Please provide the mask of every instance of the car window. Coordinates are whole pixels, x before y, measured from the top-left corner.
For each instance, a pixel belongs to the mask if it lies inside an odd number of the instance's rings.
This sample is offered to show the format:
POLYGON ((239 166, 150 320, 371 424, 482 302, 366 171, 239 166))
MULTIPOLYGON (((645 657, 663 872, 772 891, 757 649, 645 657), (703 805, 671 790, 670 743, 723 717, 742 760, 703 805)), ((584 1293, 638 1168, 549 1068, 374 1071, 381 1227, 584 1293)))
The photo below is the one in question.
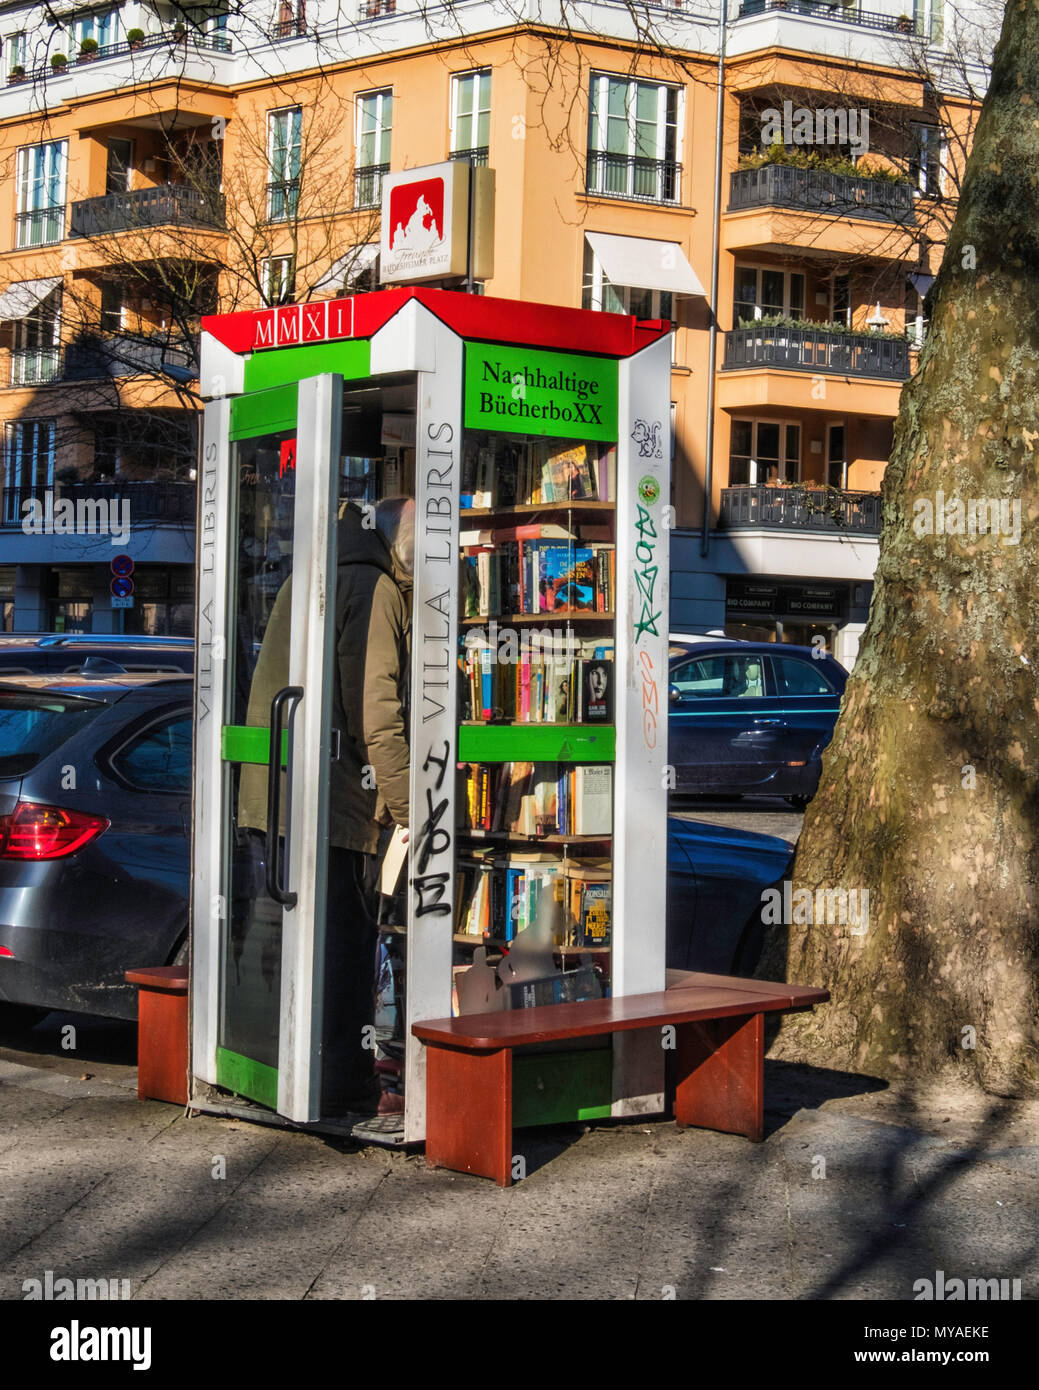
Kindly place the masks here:
POLYGON ((716 655, 699 658, 672 668, 670 675, 670 685, 677 688, 683 700, 702 698, 759 698, 765 696, 763 664, 761 657, 756 655, 716 655))
POLYGON ((76 734, 105 708, 103 703, 85 699, 30 692, 0 691, 0 777, 15 777, 25 775, 47 756, 76 734))
POLYGON ((830 695, 835 693, 834 687, 823 674, 818 664, 810 661, 787 656, 772 656, 772 660, 776 678, 777 692, 781 695, 803 696, 820 695, 830 695))
POLYGON ((140 790, 183 793, 189 791, 191 786, 192 720, 188 711, 151 725, 137 735, 110 758, 112 767, 124 780, 140 790))

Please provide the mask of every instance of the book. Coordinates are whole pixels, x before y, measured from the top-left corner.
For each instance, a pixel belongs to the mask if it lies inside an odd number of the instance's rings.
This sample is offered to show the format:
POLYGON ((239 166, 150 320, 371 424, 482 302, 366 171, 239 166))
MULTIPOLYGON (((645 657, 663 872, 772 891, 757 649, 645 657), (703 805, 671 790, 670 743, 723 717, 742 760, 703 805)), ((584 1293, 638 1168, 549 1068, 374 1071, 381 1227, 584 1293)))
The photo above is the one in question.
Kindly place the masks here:
POLYGON ((579 764, 572 769, 572 822, 574 835, 609 835, 612 830, 612 766, 608 764, 579 764))
POLYGON ((545 544, 539 552, 539 589, 541 601, 541 611, 572 610, 595 610, 593 569, 593 551, 586 547, 573 547, 557 544, 545 544))
POLYGON ((578 723, 611 723, 613 719, 615 667, 612 660, 593 657, 577 662, 580 693, 578 705, 578 723))
POLYGON ((583 946, 606 946, 610 944, 611 926, 611 907, 612 885, 608 882, 587 881, 581 889, 577 944, 583 946))

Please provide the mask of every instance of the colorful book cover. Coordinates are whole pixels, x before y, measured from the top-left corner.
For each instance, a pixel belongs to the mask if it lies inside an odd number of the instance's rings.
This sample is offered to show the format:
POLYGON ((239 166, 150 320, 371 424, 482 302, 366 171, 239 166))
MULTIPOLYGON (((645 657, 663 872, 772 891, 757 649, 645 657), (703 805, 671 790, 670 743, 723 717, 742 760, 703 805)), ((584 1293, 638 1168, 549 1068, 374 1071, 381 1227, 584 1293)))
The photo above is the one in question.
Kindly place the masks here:
POLYGON ((579 944, 586 946, 606 946, 610 944, 611 913, 611 884, 607 882, 589 882, 583 886, 581 894, 581 908, 579 926, 579 944))
POLYGON ((614 700, 614 662, 605 660, 592 659, 579 663, 581 686, 581 723, 611 723, 613 718, 614 700))
POLYGON ((547 545, 542 548, 539 581, 540 611, 577 610, 594 611, 594 591, 593 551, 586 547, 571 547, 563 545, 547 545))

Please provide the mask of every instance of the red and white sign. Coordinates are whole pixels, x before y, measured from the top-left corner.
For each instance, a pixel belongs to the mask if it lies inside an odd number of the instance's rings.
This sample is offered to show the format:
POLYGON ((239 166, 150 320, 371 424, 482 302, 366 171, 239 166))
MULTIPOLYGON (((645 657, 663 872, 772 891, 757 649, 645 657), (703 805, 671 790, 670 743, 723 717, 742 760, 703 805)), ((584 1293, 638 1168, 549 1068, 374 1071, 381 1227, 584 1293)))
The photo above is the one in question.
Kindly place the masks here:
POLYGON ((382 189, 381 278, 384 283, 407 283, 461 276, 466 273, 469 166, 453 161, 384 176, 382 189))

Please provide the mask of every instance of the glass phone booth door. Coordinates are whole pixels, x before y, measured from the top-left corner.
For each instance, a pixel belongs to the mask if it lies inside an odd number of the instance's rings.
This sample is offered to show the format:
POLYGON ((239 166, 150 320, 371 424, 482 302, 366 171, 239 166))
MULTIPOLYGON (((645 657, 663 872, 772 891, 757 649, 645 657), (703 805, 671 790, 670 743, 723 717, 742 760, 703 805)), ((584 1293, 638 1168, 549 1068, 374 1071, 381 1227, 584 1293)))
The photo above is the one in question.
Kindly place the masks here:
POLYGON ((325 901, 331 682, 332 604, 324 602, 334 565, 343 380, 328 375, 207 405, 202 494, 214 502, 213 576, 207 573, 204 536, 201 544, 198 700, 196 753, 192 1075, 302 1123, 319 1118, 321 990, 325 901), (206 637, 211 635, 211 679, 207 682, 206 637), (206 479, 212 463, 215 481, 207 495, 206 479))

